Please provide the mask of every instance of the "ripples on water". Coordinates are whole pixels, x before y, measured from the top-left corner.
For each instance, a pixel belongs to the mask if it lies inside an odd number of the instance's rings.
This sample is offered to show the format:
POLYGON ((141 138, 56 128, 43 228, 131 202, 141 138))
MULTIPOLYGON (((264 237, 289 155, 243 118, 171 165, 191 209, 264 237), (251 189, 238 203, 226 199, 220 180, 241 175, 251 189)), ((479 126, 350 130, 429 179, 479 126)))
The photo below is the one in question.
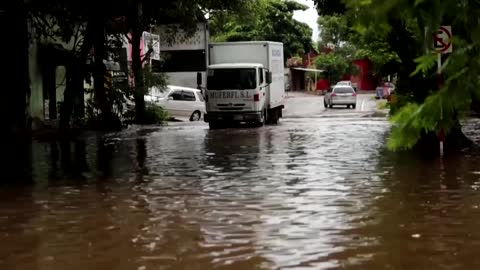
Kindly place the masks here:
POLYGON ((177 126, 154 130, 132 130, 103 137, 88 136, 82 141, 66 145, 34 143, 31 148, 32 172, 31 180, 36 184, 8 185, 0 188, 0 269, 279 269, 330 269, 337 268, 360 269, 477 269, 480 265, 475 252, 480 246, 480 236, 477 229, 480 222, 480 178, 479 159, 474 153, 448 158, 445 162, 420 160, 408 155, 392 154, 384 150, 384 141, 390 126, 385 121, 361 119, 352 120, 290 119, 275 127, 210 131, 204 126, 177 126))

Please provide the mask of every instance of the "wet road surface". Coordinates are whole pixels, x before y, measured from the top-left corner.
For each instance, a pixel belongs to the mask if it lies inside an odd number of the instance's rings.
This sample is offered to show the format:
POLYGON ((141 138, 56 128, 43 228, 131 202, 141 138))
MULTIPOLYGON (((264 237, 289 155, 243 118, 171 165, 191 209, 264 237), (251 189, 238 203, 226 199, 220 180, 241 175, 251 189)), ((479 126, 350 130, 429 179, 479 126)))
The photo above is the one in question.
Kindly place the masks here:
POLYGON ((390 126, 384 118, 362 117, 374 108, 368 96, 363 97, 369 103, 354 110, 324 110, 322 97, 293 96, 288 99, 286 118, 277 126, 218 130, 210 131, 204 123, 176 123, 160 128, 133 128, 120 133, 104 135, 89 134, 74 143, 35 143, 19 150, 31 155, 24 161, 25 175, 15 180, 5 178, 0 189, 0 269, 70 269, 132 269, 137 270, 160 269, 480 269, 480 260, 477 255, 480 245, 480 175, 478 154, 469 152, 443 160, 426 160, 405 154, 393 154, 383 148, 390 126))

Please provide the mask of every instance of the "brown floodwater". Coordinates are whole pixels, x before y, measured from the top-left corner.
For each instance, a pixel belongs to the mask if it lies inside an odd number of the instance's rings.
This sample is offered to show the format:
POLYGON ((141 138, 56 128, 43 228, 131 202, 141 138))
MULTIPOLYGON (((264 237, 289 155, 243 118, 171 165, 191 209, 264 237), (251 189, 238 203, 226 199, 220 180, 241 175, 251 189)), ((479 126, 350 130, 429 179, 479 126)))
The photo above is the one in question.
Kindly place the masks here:
POLYGON ((38 270, 131 269, 137 270, 166 269, 480 269, 480 171, 480 158, 476 151, 467 151, 443 160, 419 158, 410 154, 389 153, 384 146, 390 126, 384 119, 346 118, 335 119, 307 118, 287 119, 278 126, 255 129, 232 129, 211 131, 203 124, 175 124, 169 127, 146 129, 130 129, 120 133, 104 135, 88 134, 72 143, 34 143, 15 148, 4 164, 9 164, 0 186, 0 269, 38 270))

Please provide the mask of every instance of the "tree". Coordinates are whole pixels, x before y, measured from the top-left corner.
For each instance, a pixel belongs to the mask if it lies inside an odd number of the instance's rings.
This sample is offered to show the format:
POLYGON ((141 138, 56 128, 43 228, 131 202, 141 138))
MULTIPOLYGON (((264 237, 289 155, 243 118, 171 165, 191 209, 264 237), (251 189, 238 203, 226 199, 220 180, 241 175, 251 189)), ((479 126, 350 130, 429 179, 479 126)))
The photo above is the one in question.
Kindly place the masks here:
POLYGON ((354 23, 351 19, 355 17, 348 14, 335 14, 331 15, 323 15, 318 18, 318 23, 321 30, 320 34, 319 49, 321 52, 326 47, 333 48, 333 53, 339 53, 343 52, 343 57, 349 58, 349 61, 368 58, 373 64, 374 68, 374 72, 377 77, 384 77, 388 75, 392 75, 396 73, 396 69, 400 61, 397 55, 386 41, 386 33, 377 29, 364 29, 361 31, 354 29, 354 23))
POLYGON ((313 0, 316 7, 318 11, 319 15, 328 15, 341 14, 345 14, 347 10, 344 1, 334 0, 313 0))
MULTIPOLYGON (((29 19, 33 40, 40 43, 65 44, 62 49, 64 54, 60 55, 62 64, 66 66, 66 88, 64 94, 64 100, 60 107, 60 128, 70 128, 71 121, 73 113, 74 120, 83 117, 83 99, 84 93, 83 82, 89 72, 93 72, 95 89, 94 98, 94 104, 99 108, 98 122, 97 126, 103 129, 119 128, 119 121, 112 111, 113 104, 111 94, 105 87, 104 77, 106 68, 103 62, 107 53, 106 42, 107 31, 106 26, 116 15, 120 14, 120 10, 125 9, 123 2, 115 2, 115 6, 111 1, 104 2, 100 5, 93 1, 84 2, 60 0, 52 0, 38 1, 33 0, 28 2, 29 19), (87 59, 93 46, 95 55, 93 69, 87 65, 87 59), (97 8, 90 8, 97 5, 97 8)), ((48 58, 44 62, 51 62, 48 58)), ((55 107, 56 103, 50 106, 55 107)))
POLYGON ((293 1, 273 0, 259 0, 255 6, 250 6, 249 14, 242 13, 238 14, 225 13, 215 14, 211 19, 210 26, 212 39, 216 41, 242 41, 263 40, 283 42, 284 48, 285 60, 289 57, 294 56, 300 52, 309 52, 312 48, 312 41, 311 39, 312 31, 308 25, 297 21, 293 17, 293 12, 297 10, 307 10, 306 6, 293 1))
POLYGON ((340 47, 340 45, 348 40, 348 36, 347 36, 350 31, 347 20, 347 17, 345 16, 334 14, 336 15, 324 15, 319 17, 318 20, 319 29, 321 29, 320 36, 319 35, 320 41, 320 46, 328 46, 330 45, 336 48, 340 47))
POLYGON ((405 104, 396 115, 392 118, 394 125, 388 144, 391 149, 408 149, 425 146, 432 150, 438 149, 438 136, 443 130, 446 134, 446 150, 454 150, 469 143, 461 132, 459 119, 470 109, 471 102, 479 97, 478 73, 480 69, 480 64, 477 60, 480 53, 480 40, 478 20, 478 12, 480 8, 475 1, 437 1, 429 0, 417 1, 412 5, 411 1, 404 0, 384 1, 374 0, 360 3, 350 0, 346 3, 350 10, 355 10, 357 17, 356 23, 364 28, 378 29, 379 25, 386 30, 388 42, 401 59, 402 63, 399 73, 398 89, 400 94, 405 97, 405 104), (435 29, 441 24, 451 24, 455 32, 454 45, 455 51, 445 59, 442 69, 444 85, 439 90, 437 86, 437 80, 435 72, 436 56, 432 54, 430 48, 431 40, 430 35, 425 36, 425 29, 435 29), (454 18, 448 14, 455 14, 454 18))
POLYGON ((5 68, 2 74, 2 81, 5 85, 4 98, 5 102, 2 107, 2 115, 5 116, 3 126, 11 134, 21 133, 28 130, 28 101, 30 97, 29 65, 28 60, 28 38, 29 34, 28 29, 28 12, 24 1, 17 0, 15 1, 2 1, 0 4, 0 22, 2 26, 2 35, 10 40, 15 40, 15 42, 2 41, 0 47, 5 54, 3 61, 5 68))
POLYGON ((141 124, 145 122, 145 107, 144 96, 147 90, 145 83, 143 63, 151 51, 145 55, 141 55, 140 48, 140 43, 143 32, 148 31, 155 25, 176 23, 188 34, 193 34, 199 18, 204 16, 203 11, 214 14, 218 11, 241 10, 245 4, 252 0, 232 0, 228 1, 212 0, 166 0, 162 1, 144 0, 130 0, 127 15, 126 28, 131 35, 130 42, 132 45, 132 67, 135 89, 134 94, 135 98, 136 122, 141 124))

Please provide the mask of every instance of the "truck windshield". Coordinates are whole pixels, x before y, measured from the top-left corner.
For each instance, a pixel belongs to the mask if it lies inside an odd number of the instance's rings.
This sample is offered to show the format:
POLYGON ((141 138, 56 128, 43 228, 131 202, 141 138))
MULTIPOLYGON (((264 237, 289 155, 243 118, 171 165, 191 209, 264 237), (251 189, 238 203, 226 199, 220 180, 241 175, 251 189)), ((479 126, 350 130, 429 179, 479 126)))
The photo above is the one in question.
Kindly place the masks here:
POLYGON ((245 68, 241 69, 212 69, 208 71, 207 86, 207 90, 224 90, 231 89, 240 90, 251 89, 255 89, 257 84, 256 81, 256 69, 252 68, 245 68))

